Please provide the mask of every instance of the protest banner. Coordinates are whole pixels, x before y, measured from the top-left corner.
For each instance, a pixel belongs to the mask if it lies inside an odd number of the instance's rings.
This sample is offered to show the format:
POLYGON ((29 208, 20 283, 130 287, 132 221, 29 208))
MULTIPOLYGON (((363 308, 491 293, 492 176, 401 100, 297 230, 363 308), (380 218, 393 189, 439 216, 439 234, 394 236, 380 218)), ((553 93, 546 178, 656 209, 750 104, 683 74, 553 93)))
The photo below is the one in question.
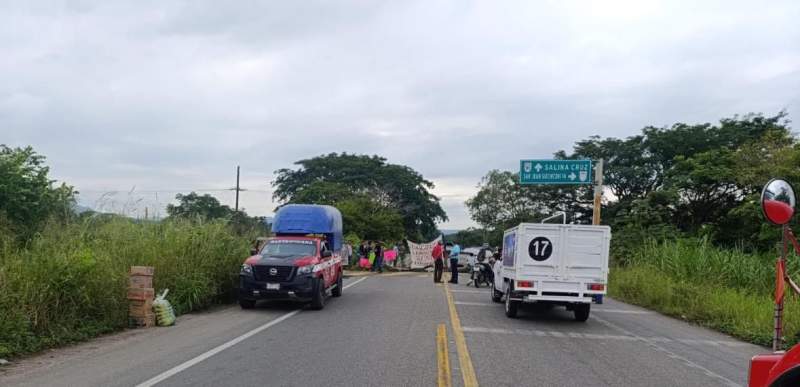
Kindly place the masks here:
POLYGON ((432 251, 435 244, 439 242, 442 238, 440 236, 430 242, 424 243, 415 243, 407 240, 407 242, 411 259, 410 267, 413 269, 418 268, 424 268, 433 265, 432 251))

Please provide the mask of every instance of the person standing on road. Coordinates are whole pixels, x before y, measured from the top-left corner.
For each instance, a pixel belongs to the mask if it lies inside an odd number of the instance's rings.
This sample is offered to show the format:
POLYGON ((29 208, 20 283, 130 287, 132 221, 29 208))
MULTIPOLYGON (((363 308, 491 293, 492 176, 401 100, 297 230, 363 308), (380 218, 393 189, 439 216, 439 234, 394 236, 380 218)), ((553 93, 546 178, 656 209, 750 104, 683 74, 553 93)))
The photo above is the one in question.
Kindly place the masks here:
POLYGON ((434 261, 434 283, 441 283, 443 273, 444 265, 443 259, 444 253, 443 243, 440 239, 434 247, 432 252, 432 256, 434 261))
POLYGON ((341 256, 342 262, 342 266, 349 266, 351 263, 351 254, 348 249, 349 243, 345 242, 342 246, 340 254, 341 256))
POLYGON ((383 247, 381 242, 376 242, 375 247, 375 259, 373 267, 373 270, 382 273, 383 253, 383 247))
POLYGON ((359 257, 360 258, 366 258, 367 256, 367 254, 366 241, 362 241, 358 249, 359 257))
POLYGON ((366 247, 366 251, 367 257, 369 261, 370 267, 370 271, 374 271, 375 265, 374 245, 372 241, 369 241, 366 247))
POLYGON ((450 252, 450 254, 451 278, 450 283, 457 284, 458 282, 458 258, 461 251, 461 247, 456 243, 454 243, 450 252))

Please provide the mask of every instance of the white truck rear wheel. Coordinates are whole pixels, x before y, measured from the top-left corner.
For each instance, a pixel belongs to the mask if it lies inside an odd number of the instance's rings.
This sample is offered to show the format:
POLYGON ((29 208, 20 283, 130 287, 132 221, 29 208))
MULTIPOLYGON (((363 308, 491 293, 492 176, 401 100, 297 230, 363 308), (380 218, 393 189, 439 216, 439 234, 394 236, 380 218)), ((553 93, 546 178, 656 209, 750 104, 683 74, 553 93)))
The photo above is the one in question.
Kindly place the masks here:
POLYGON ((575 305, 573 311, 575 320, 579 322, 583 322, 587 321, 590 313, 590 309, 591 303, 586 303, 584 304, 579 304, 575 305))
POLYGON ((505 300, 505 313, 507 317, 512 318, 516 318, 518 313, 519 301, 511 300, 512 292, 512 287, 509 281, 506 285, 505 300))

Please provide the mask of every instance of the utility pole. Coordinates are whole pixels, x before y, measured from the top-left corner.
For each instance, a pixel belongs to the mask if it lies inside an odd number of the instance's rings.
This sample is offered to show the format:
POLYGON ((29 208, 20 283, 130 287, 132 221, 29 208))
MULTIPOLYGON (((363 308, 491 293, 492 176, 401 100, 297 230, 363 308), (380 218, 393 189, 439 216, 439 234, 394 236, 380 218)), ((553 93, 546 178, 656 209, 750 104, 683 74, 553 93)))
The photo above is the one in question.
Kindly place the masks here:
POLYGON ((236 172, 236 185, 234 188, 226 189, 231 191, 235 191, 235 213, 238 213, 239 209, 239 195, 241 191, 247 191, 247 189, 243 188, 240 187, 240 166, 237 165, 236 172))
POLYGON ((600 225, 601 215, 601 210, 603 187, 603 160, 602 158, 598 160, 595 169, 595 178, 596 184, 594 190, 593 217, 592 225, 600 225))
POLYGON ((236 190, 235 199, 235 212, 238 213, 239 204, 240 180, 240 166, 237 165, 236 176, 236 185, 235 192, 236 190))

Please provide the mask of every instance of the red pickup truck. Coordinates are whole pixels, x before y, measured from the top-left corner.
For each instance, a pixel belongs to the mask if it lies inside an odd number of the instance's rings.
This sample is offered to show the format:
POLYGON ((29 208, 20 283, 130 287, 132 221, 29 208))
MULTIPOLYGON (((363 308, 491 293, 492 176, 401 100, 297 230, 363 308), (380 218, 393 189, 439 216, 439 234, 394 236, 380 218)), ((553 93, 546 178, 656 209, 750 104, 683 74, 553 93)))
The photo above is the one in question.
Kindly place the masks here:
POLYGON ((306 205, 284 205, 277 213, 273 221, 272 230, 277 236, 269 238, 258 253, 246 259, 240 271, 239 303, 242 308, 247 309, 253 308, 259 300, 291 300, 310 303, 312 309, 323 309, 328 292, 334 297, 341 297, 343 268, 340 252, 342 241, 342 224, 340 212, 332 206, 306 205))

